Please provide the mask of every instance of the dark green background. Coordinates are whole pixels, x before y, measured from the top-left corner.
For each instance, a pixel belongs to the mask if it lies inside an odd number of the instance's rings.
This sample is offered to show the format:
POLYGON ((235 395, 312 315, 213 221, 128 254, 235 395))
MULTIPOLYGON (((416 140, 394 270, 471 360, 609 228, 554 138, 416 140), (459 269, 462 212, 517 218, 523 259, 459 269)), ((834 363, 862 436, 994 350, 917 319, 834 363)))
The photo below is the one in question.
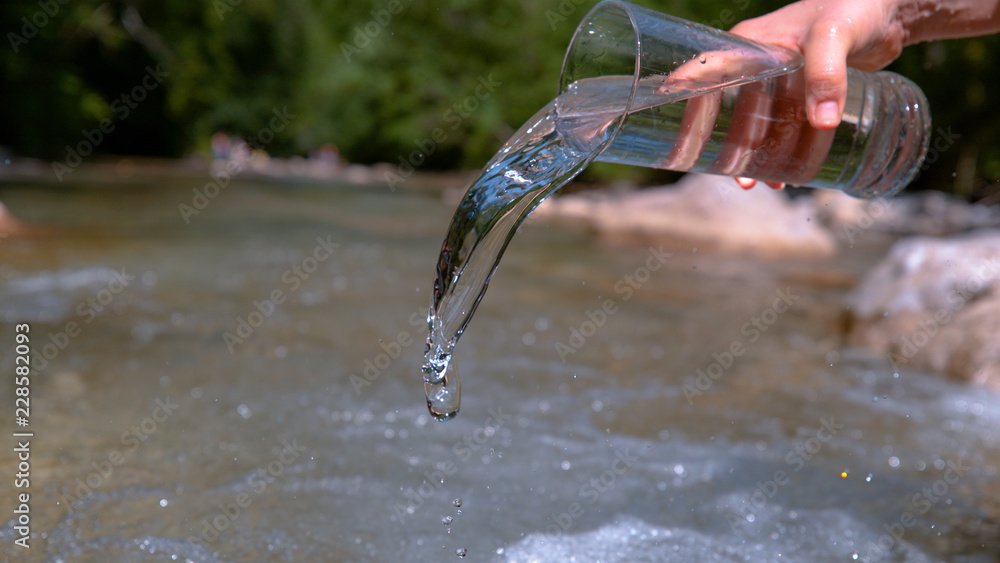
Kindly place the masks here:
MULTIPOLYGON (((563 53, 572 32, 594 0, 472 0, 448 2, 398 0, 398 14, 389 13, 390 1, 203 0, 131 1, 67 0, 5 0, 0 6, 4 42, 0 47, 0 144, 16 155, 62 161, 68 145, 75 145, 105 117, 116 126, 96 147, 100 153, 176 157, 195 152, 207 153, 210 134, 219 130, 248 137, 266 127, 274 109, 285 107, 297 117, 265 147, 273 156, 304 155, 324 143, 335 143, 350 162, 396 162, 439 127, 448 134, 418 168, 428 170, 480 168, 512 131, 554 95, 563 53), (141 83, 147 66, 160 64, 170 75, 123 119, 117 119, 112 103, 141 83), (487 77, 500 84, 485 100, 466 101, 487 77), (44 23, 24 44, 10 34, 26 37, 22 17, 44 23)), ((912 186, 951 191, 974 200, 996 192, 993 183, 1000 178, 1000 94, 993 86, 1000 44, 995 36, 911 46, 890 69, 914 79, 928 95, 936 129, 949 130, 960 136, 912 186)), ((748 0, 641 1, 660 11, 723 28, 775 9, 783 2, 748 0)), ((642 180, 658 179, 655 172, 603 165, 588 171, 591 180, 627 176, 642 180)))

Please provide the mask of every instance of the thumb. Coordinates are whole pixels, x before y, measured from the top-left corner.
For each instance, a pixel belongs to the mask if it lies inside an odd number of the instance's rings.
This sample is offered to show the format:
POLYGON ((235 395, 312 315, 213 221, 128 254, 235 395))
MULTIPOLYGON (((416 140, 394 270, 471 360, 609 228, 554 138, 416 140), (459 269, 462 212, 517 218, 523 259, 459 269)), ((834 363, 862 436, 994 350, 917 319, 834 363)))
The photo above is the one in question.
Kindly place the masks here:
POLYGON ((840 123, 847 95, 847 57, 851 44, 851 29, 836 23, 817 23, 810 32, 803 47, 804 57, 805 91, 808 119, 813 126, 819 129, 833 129, 840 123))

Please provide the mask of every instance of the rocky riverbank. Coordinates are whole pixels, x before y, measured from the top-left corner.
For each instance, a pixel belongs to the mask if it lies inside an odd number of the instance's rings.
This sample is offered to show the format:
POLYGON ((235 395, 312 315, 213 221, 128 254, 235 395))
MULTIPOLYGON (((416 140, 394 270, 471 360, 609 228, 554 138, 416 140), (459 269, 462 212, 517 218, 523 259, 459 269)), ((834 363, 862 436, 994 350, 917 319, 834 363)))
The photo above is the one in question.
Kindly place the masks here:
POLYGON ((844 300, 844 341, 886 353, 896 368, 924 369, 983 385, 1000 387, 1000 206, 972 205, 942 193, 909 194, 888 200, 858 200, 835 191, 819 190, 797 198, 761 187, 745 194, 728 178, 690 174, 673 186, 619 193, 578 193, 543 203, 531 217, 534 222, 567 222, 582 226, 599 239, 616 242, 659 243, 675 249, 731 255, 750 255, 767 260, 825 259, 858 245, 893 244, 885 257, 871 267, 844 300))
POLYGON ((990 229, 944 238, 920 236, 900 240, 847 298, 849 321, 847 335, 850 341, 888 354, 895 368, 913 367, 932 371, 1000 389, 1000 229, 990 229))

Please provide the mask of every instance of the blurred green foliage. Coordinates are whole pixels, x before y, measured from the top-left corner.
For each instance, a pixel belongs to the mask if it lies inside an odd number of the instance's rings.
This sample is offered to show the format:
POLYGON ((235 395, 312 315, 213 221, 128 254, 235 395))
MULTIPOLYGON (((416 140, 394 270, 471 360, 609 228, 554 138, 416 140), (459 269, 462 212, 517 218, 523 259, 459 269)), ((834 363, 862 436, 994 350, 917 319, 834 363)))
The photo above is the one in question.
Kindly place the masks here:
MULTIPOLYGON (((115 127, 96 148, 103 153, 172 156, 208 151, 210 134, 219 131, 251 138, 267 126, 274 110, 285 108, 296 117, 265 146, 274 155, 306 154, 324 143, 336 143, 344 157, 357 163, 397 162, 441 130, 421 169, 479 168, 519 125, 554 96, 563 53, 575 26, 596 0, 374 0, 5 0, 0 7, 4 43, 0 50, 0 144, 18 154, 60 160, 105 118, 115 127), (168 73, 161 87, 149 90, 124 119, 115 109, 157 64, 168 73)), ((919 178, 918 186, 949 190, 970 198, 982 197, 1000 177, 1000 92, 989 83, 1000 52, 1000 38, 995 36, 911 46, 890 69, 914 79, 928 94, 936 129, 958 137, 919 178)), ((640 3, 664 12, 727 29, 738 21, 771 11, 784 3, 762 0, 647 0, 640 3)), ((600 165, 590 172, 592 179, 656 177, 655 172, 600 165)))

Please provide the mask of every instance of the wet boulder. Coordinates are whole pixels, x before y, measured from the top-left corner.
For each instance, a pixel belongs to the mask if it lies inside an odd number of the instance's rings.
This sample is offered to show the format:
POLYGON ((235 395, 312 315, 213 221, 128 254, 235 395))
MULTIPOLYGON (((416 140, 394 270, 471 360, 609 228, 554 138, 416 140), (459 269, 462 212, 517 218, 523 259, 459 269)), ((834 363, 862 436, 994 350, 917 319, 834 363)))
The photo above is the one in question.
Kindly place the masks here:
POLYGON ((948 238, 914 237, 898 241, 885 257, 847 298, 849 310, 848 337, 851 343, 867 346, 887 354, 894 367, 929 370, 1000 389, 1000 230, 989 229, 948 238))
POLYGON ((855 198, 834 190, 814 190, 812 193, 819 217, 841 242, 851 246, 863 238, 872 239, 871 233, 884 236, 916 235, 937 236, 947 236, 979 229, 1000 227, 1000 204, 970 204, 958 197, 940 192, 930 191, 915 193, 904 193, 897 197, 872 199, 868 200, 855 198))
POLYGON ((680 249, 706 251, 729 255, 749 255, 769 259, 828 257, 836 253, 836 242, 830 232, 814 219, 816 209, 811 198, 790 199, 785 193, 761 187, 747 193, 740 189, 732 178, 689 173, 674 185, 622 193, 587 192, 563 196, 544 203, 530 216, 534 221, 568 221, 581 223, 605 240, 661 244, 680 249))

